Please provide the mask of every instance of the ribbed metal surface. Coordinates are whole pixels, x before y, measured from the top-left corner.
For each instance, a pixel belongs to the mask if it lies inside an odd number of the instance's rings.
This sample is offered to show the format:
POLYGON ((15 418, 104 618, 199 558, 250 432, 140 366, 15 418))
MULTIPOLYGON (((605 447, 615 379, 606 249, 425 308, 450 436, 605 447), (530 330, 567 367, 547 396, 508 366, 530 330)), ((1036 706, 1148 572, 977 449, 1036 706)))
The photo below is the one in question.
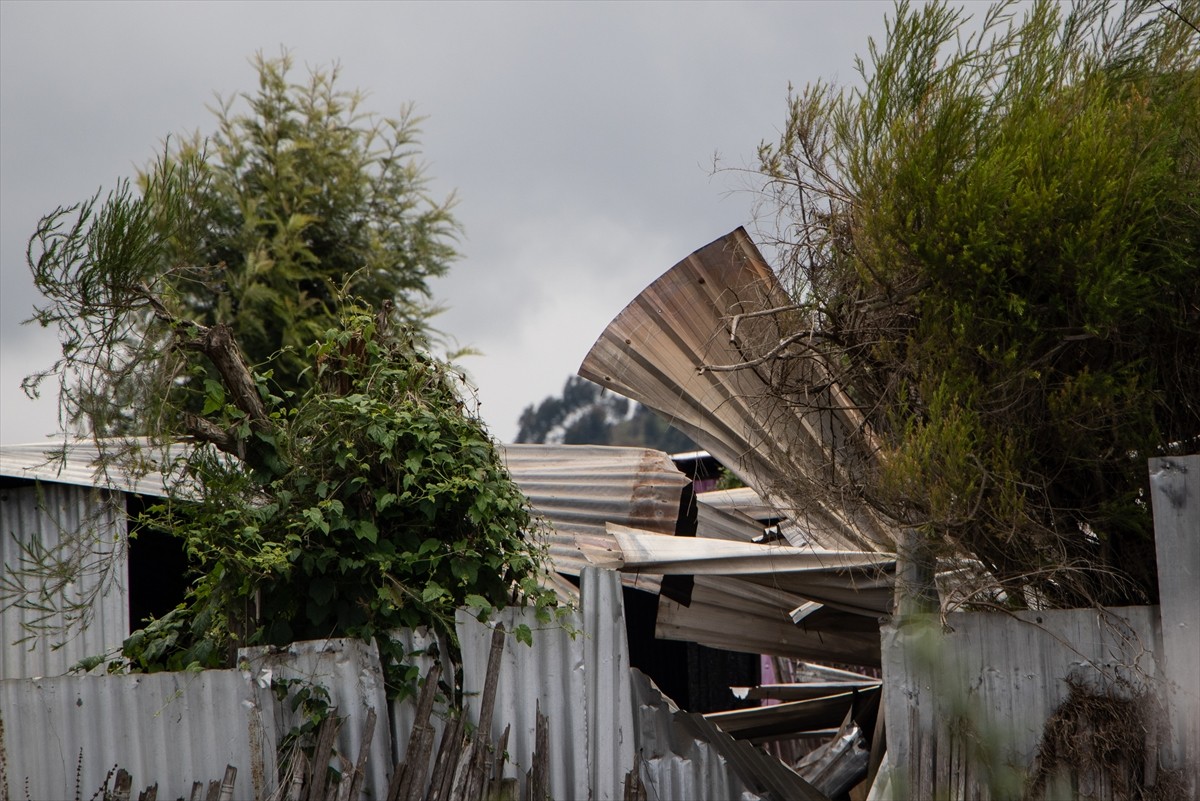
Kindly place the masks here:
POLYGON ((697 499, 712 507, 728 511, 741 513, 747 517, 756 521, 763 521, 776 518, 780 515, 780 511, 764 500, 751 487, 739 487, 734 489, 722 490, 712 490, 698 494, 697 499))
MULTIPOLYGON (((364 642, 348 639, 331 639, 293 643, 285 648, 251 648, 239 650, 239 663, 246 666, 249 674, 258 685, 270 687, 272 680, 298 679, 320 685, 328 691, 331 703, 339 715, 348 717, 339 732, 336 747, 339 753, 353 761, 361 754, 367 711, 373 707, 377 716, 363 784, 364 792, 373 798, 385 798, 392 767, 392 749, 387 700, 378 651, 364 642)), ((289 731, 299 720, 285 708, 276 705, 277 714, 276 725, 281 733, 289 731)))
POLYGON ((651 801, 686 799, 693 801, 722 801, 726 799, 777 799, 781 801, 827 801, 798 776, 776 759, 743 742, 738 742, 701 716, 681 712, 661 694, 648 677, 636 670, 631 670, 631 685, 637 710, 639 774, 651 801))
MULTIPOLYGON (((944 627, 935 618, 927 625, 883 626, 886 737, 894 788, 900 788, 903 798, 987 799, 992 797, 988 786, 1005 778, 1018 796, 1049 717, 1068 695, 1068 676, 1100 692, 1126 693, 1142 689, 1154 692, 1159 673, 1156 656, 1162 651, 1156 606, 1140 606, 1105 610, 1081 609, 1009 613, 963 613, 948 615, 944 627), (990 754, 990 764, 980 758, 990 754)), ((1112 798, 1095 785, 1098 800, 1112 798)))
POLYGON ((748 542, 760 537, 765 533, 763 524, 738 509, 708 503, 708 492, 696 495, 697 519, 697 536, 711 538, 748 542))
MULTIPOLYGON (((616 573, 586 568, 581 577, 581 609, 566 623, 580 632, 573 638, 564 626, 537 624, 528 611, 509 609, 496 616, 510 632, 522 622, 534 629, 532 649, 509 638, 505 647, 495 703, 492 734, 497 739, 509 723, 511 727, 508 750, 517 767, 508 769, 510 777, 529 768, 533 751, 537 706, 548 717, 550 729, 550 788, 554 799, 622 799, 624 777, 634 766, 634 730, 621 587, 616 573)), ((492 629, 460 612, 457 623, 463 649, 464 691, 477 693, 483 686, 492 629)), ((468 706, 470 719, 478 719, 479 695, 470 695, 468 706)))
MULTIPOLYGON (((763 313, 792 303, 744 230, 740 228, 690 255, 649 286, 610 323, 584 360, 578 374, 656 410, 802 527, 805 537, 814 544, 834 549, 891 549, 892 533, 862 505, 823 503, 793 496, 786 486, 801 477, 825 486, 825 464, 863 465, 871 448, 862 438, 862 416, 833 383, 817 358, 770 362, 756 369, 726 371, 700 370, 703 365, 732 365, 767 351, 794 332, 785 328, 780 315, 763 313), (774 395, 763 375, 782 370, 805 402, 799 405, 774 395)), ((838 484, 848 478, 839 467, 838 484)))
MULTIPOLYGON (((554 526, 549 539, 551 563, 556 571, 577 576, 584 567, 592 563, 587 554, 600 555, 613 552, 614 544, 604 525, 609 521, 661 533, 675 534, 683 490, 690 482, 663 452, 643 448, 557 445, 505 445, 503 456, 514 480, 536 510, 554 526)), ((638 582, 631 577, 628 585, 655 592, 659 585, 658 577, 647 577, 638 582)))
POLYGON ((656 632, 658 638, 694 642, 720 649, 876 667, 880 665, 880 643, 878 630, 830 629, 800 626, 792 623, 789 612, 805 602, 800 596, 734 578, 697 576, 692 591, 690 604, 686 606, 660 596, 656 632))
POLYGON ((0 475, 85 487, 102 487, 158 497, 166 494, 162 475, 153 468, 159 464, 158 455, 148 448, 143 455, 147 462, 145 475, 134 476, 113 464, 103 465, 95 441, 90 439, 48 440, 42 443, 0 446, 0 475))
POLYGON ((835 551, 775 544, 768 545, 697 537, 666 537, 610 523, 608 527, 620 550, 621 571, 642 571, 665 575, 697 575, 736 576, 747 581, 778 589, 852 613, 876 618, 889 611, 894 592, 895 559, 888 554, 835 551))
MULTIPOLYGON (((40 483, 0 490, 0 564, 6 585, 23 580, 15 573, 26 559, 22 547, 34 542, 63 558, 82 566, 81 575, 48 602, 55 608, 43 611, 15 605, 16 595, 0 596, 0 678, 11 679, 61 675, 83 657, 101 655, 118 648, 129 633, 129 616, 126 589, 127 573, 126 520, 123 508, 113 507, 123 499, 90 487, 40 483), (81 627, 80 612, 85 613, 86 627, 81 627), (17 644, 33 633, 38 636, 17 644), (86 603, 88 608, 70 610, 86 603)), ((24 578, 25 587, 32 592, 22 594, 23 604, 37 604, 41 583, 37 576, 24 578)), ((15 593, 17 588, 7 585, 0 592, 15 593)))
POLYGON ((118 764, 131 773, 135 793, 157 781, 159 798, 190 797, 192 781, 220 780, 227 764, 238 768, 235 798, 263 798, 274 786, 275 730, 262 713, 262 695, 241 671, 229 670, 123 676, 69 676, 45 679, 0 681, 0 717, 3 721, 3 757, 7 765, 7 797, 41 799, 89 798, 100 786, 110 768, 118 764))

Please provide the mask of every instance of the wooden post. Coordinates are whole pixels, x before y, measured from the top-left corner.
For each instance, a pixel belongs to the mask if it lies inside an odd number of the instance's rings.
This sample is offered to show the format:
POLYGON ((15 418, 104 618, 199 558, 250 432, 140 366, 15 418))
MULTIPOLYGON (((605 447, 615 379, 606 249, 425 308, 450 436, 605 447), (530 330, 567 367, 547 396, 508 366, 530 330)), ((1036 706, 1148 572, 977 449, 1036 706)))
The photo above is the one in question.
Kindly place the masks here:
POLYGON ((1191 791, 1197 790, 1195 777, 1200 770, 1200 671, 1196 668, 1200 651, 1200 454, 1182 457, 1161 457, 1148 460, 1157 558, 1167 711, 1171 730, 1174 765, 1192 784, 1191 791))
POLYGON ((935 580, 936 560, 924 536, 914 529, 904 528, 897 542, 897 553, 894 613, 897 624, 902 625, 916 615, 930 614, 939 611, 939 600, 935 580))

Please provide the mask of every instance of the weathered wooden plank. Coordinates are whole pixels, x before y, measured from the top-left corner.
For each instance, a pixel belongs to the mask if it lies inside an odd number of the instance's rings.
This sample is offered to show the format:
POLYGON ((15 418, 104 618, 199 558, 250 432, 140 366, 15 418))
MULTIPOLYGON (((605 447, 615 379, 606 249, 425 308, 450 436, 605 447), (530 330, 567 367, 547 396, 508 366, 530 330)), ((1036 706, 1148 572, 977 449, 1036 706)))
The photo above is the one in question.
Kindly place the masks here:
POLYGON ((334 744, 340 724, 336 708, 330 708, 328 716, 323 720, 318 730, 318 735, 311 767, 308 801, 326 801, 327 796, 326 775, 334 744))
POLYGON ((432 751, 434 730, 430 723, 441 667, 435 662, 427 674, 418 701, 415 720, 406 752, 408 756, 402 769, 396 773, 402 774, 398 783, 393 779, 394 791, 389 792, 389 801, 419 801, 425 792, 429 769, 429 758, 432 751))
POLYGON ((432 774, 432 779, 427 801, 442 801, 449 796, 459 755, 464 746, 464 739, 463 735, 465 722, 461 716, 444 730, 432 774))
POLYGON ((118 769, 116 775, 112 797, 113 801, 129 801, 132 789, 132 776, 124 769, 118 769))
POLYGON ((364 726, 359 755, 352 771, 348 792, 348 798, 356 798, 364 776, 371 742, 373 738, 377 716, 375 709, 371 706, 367 711, 367 716, 364 726))
POLYGON ((219 793, 217 801, 233 801, 237 772, 237 768, 232 765, 227 765, 223 778, 219 786, 219 793))

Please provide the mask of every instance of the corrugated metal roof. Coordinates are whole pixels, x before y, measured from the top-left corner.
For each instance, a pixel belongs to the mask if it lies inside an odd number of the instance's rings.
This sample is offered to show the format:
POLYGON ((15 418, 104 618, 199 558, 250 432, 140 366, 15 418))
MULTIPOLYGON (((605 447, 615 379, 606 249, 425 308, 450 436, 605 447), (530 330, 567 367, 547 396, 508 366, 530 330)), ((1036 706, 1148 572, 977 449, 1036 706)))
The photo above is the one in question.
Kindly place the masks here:
POLYGON ((127 585, 126 521, 123 506, 115 506, 112 494, 89 487, 44 484, 0 489, 0 563, 5 573, 0 579, 0 678, 11 679, 61 675, 82 658, 100 655, 119 649, 129 632, 127 585), (33 542, 58 555, 54 558, 78 566, 79 574, 46 602, 47 608, 38 610, 44 580, 53 583, 53 576, 20 575, 29 552, 22 550, 33 542), (29 593, 16 598, 21 583, 29 593), (84 604, 86 608, 72 610, 70 606, 84 604))
MULTIPOLYGON (((627 447, 552 445, 505 445, 502 456, 515 482, 529 499, 534 509, 554 525, 549 540, 551 562, 557 571, 578 576, 584 566, 591 564, 588 553, 601 554, 612 552, 615 543, 604 527, 610 521, 662 533, 675 534, 684 490, 691 482, 677 469, 666 454, 656 450, 627 447)), ((629 578, 629 586, 657 592, 659 577, 629 578)))
POLYGON ((101 459, 100 450, 93 439, 59 439, 41 443, 0 446, 0 476, 33 479, 46 482, 89 487, 102 487, 161 498, 167 494, 163 476, 159 470, 164 455, 145 445, 142 454, 146 462, 142 475, 135 475, 121 468, 110 459, 106 461, 101 459))
POLYGON ((660 595, 655 635, 663 639, 690 641, 716 648, 744 652, 876 667, 880 666, 880 645, 878 631, 867 632, 850 630, 808 628, 792 623, 789 612, 804 602, 803 598, 788 592, 732 578, 709 576, 696 576, 689 605, 685 606, 660 595))
MULTIPOLYGON (((656 410, 802 527, 813 544, 836 549, 892 549, 893 533, 864 506, 847 499, 841 505, 792 496, 787 484, 803 477, 825 487, 833 477, 823 474, 831 463, 861 469, 873 448, 865 441, 863 417, 835 385, 816 357, 765 364, 761 370, 786 370, 802 405, 774 395, 760 370, 701 371, 704 365, 734 365, 794 334, 772 310, 792 303, 744 230, 740 228, 692 254, 651 284, 611 322, 584 360, 578 374, 656 410)), ((847 483, 846 467, 838 467, 838 483, 847 483)))
POLYGON ((783 545, 768 545, 695 537, 666 537, 609 523, 609 529, 621 552, 613 555, 623 571, 644 571, 665 575, 710 575, 737 576, 747 581, 782 590, 848 612, 876 617, 889 611, 894 592, 895 557, 877 553, 835 551, 783 545))
POLYGON ((1156 660, 1162 646, 1156 606, 1140 606, 1104 610, 1080 609, 1009 613, 959 613, 946 616, 944 625, 935 617, 924 623, 883 627, 885 726, 893 787, 907 788, 904 798, 984 799, 1000 785, 1010 788, 1006 795, 1019 796, 1049 715, 1068 697, 1068 676, 1103 691, 1131 692, 1146 688, 1152 692, 1161 674, 1156 660))
POLYGON ((67 676, 45 679, 0 681, 0 716, 4 731, 1 759, 6 759, 7 797, 42 799, 89 797, 100 787, 109 769, 118 764, 131 773, 135 792, 157 781, 159 798, 190 797, 193 781, 220 780, 226 765, 237 767, 236 798, 264 798, 274 787, 276 737, 270 711, 263 711, 271 702, 241 670, 118 676, 67 676), (76 766, 81 768, 76 795, 76 766))

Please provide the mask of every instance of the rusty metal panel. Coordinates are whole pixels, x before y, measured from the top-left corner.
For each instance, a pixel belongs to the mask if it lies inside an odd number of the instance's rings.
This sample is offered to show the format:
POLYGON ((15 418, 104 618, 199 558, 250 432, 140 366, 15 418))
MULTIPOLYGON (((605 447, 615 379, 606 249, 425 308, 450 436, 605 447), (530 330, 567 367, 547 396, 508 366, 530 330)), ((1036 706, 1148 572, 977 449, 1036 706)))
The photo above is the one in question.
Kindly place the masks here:
POLYGON ((1151 459, 1149 465, 1156 543, 1163 644, 1164 672, 1167 677, 1167 705, 1178 768, 1195 783, 1200 771, 1200 454, 1183 457, 1151 459))
POLYGON ((844 502, 818 501, 794 488, 807 481, 821 487, 854 482, 855 471, 867 469, 874 451, 860 413, 830 377, 820 358, 769 360, 756 369, 714 370, 704 366, 738 364, 794 335, 781 315, 769 313, 792 302, 744 230, 740 228, 687 257, 645 289, 608 326, 582 363, 578 374, 645 405, 663 415, 799 526, 795 537, 829 549, 892 550, 893 532, 864 505, 847 498, 844 502), (795 397, 779 397, 764 376, 770 372, 795 388, 795 397))
POLYGON ((190 797, 193 781, 220 780, 228 764, 237 768, 235 798, 265 798, 275 787, 276 732, 262 706, 263 696, 246 674, 237 670, 110 676, 65 676, 45 679, 0 681, 0 758, 6 766, 4 797, 41 799, 91 797, 115 764, 131 772, 135 792, 157 782, 159 798, 190 797))
POLYGON ((122 495, 86 487, 41 482, 0 490, 0 570, 4 571, 0 600, 0 678, 11 679, 61 675, 81 659, 118 650, 129 633, 129 614, 126 594, 127 572, 126 521, 122 495), (44 577, 19 575, 31 544, 46 548, 60 559, 78 565, 80 576, 65 584, 45 605, 38 599, 44 577), (17 595, 21 583, 28 592, 17 595))
MULTIPOLYGON (((604 525, 611 521, 661 533, 675 534, 684 490, 691 483, 664 452, 643 448, 573 445, 505 445, 501 454, 514 480, 535 509, 554 527, 549 536, 550 562, 556 571, 575 576, 593 562, 589 556, 612 553, 614 544, 604 525)), ((658 591, 659 577, 628 578, 627 584, 642 590, 658 591)))
MULTIPOLYGON (((805 603, 805 599, 787 591, 728 577, 696 576, 688 607, 660 595, 656 631, 658 638, 694 642, 711 647, 753 654, 763 654, 875 667, 880 665, 879 633, 877 629, 859 630, 842 628, 828 629, 793 624, 790 611, 805 603)), ((872 619, 855 616, 873 625, 872 619)))
POLYGON ((959 613, 946 616, 945 627, 935 618, 898 627, 890 624, 882 628, 886 732, 891 773, 877 783, 890 782, 894 798, 986 799, 1021 796, 1047 719, 1068 696, 1067 678, 1102 691, 1155 693, 1162 675, 1155 655, 1160 653, 1161 637, 1156 606, 1140 606, 1106 610, 1080 609, 1011 613, 959 613))
MULTIPOLYGON (((509 632, 522 623, 533 629, 533 647, 519 643, 511 636, 506 642, 496 695, 492 737, 498 739, 507 724, 512 724, 507 750, 516 764, 506 767, 509 777, 522 777, 532 761, 537 708, 550 719, 550 787, 553 798, 590 798, 596 801, 623 798, 623 778, 634 766, 634 723, 621 586, 617 574, 586 567, 581 577, 581 605, 579 611, 561 623, 539 624, 528 610, 505 609, 492 622, 503 622, 509 632)), ((457 626, 462 647, 464 683, 470 718, 477 719, 492 629, 460 611, 457 626)))

